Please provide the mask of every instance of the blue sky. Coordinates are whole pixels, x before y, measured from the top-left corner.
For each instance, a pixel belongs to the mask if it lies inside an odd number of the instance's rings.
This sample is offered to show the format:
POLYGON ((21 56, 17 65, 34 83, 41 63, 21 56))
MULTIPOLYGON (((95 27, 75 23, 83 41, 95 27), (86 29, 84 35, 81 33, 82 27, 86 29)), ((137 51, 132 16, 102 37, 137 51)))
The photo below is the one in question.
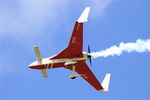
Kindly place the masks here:
POLYGON ((66 99, 79 100, 83 99, 90 100, 149 100, 150 98, 149 92, 150 88, 150 80, 149 75, 150 65, 149 61, 150 57, 150 53, 124 53, 120 56, 116 56, 105 58, 101 58, 93 59, 93 67, 90 68, 101 83, 106 73, 111 73, 112 75, 110 85, 110 91, 106 93, 102 93, 98 92, 86 82, 81 77, 71 81, 68 77, 71 73, 70 71, 63 68, 48 70, 49 79, 42 79, 40 71, 27 68, 30 63, 35 60, 35 55, 33 51, 33 46, 38 45, 40 49, 42 57, 48 57, 58 53, 65 48, 69 40, 74 24, 86 6, 90 6, 91 10, 89 18, 89 21, 84 24, 84 51, 86 51, 89 43, 93 52, 106 49, 113 45, 119 45, 120 42, 134 42, 138 39, 150 39, 150 1, 148 0, 43 0, 0 0, 0 99, 3 100, 39 100, 49 99, 54 100, 68 100, 66 99))

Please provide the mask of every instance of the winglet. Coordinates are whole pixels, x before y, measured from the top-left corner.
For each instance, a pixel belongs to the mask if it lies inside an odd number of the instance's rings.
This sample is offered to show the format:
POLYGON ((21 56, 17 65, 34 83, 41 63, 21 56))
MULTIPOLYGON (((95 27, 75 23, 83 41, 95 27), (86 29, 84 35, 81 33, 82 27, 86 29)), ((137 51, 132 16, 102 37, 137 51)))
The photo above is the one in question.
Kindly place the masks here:
POLYGON ((102 85, 103 89, 99 91, 104 92, 105 92, 109 91, 109 87, 110 79, 111 74, 109 73, 108 75, 107 73, 102 83, 102 85))
POLYGON ((77 21, 80 23, 82 23, 88 21, 87 18, 88 20, 89 10, 90 12, 90 7, 86 7, 85 9, 77 21))

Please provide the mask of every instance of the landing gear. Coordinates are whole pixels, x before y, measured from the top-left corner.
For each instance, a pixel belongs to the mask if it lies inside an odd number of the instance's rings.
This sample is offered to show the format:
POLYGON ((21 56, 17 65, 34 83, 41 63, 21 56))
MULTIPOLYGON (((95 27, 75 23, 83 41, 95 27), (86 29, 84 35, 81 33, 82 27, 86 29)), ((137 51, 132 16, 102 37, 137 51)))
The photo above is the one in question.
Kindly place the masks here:
POLYGON ((75 66, 76 68, 75 64, 73 67, 72 65, 72 75, 69 76, 70 79, 74 79, 82 75, 76 73, 75 70, 75 66))
POLYGON ((74 79, 82 75, 76 74, 73 75, 70 75, 69 77, 70 79, 74 79))

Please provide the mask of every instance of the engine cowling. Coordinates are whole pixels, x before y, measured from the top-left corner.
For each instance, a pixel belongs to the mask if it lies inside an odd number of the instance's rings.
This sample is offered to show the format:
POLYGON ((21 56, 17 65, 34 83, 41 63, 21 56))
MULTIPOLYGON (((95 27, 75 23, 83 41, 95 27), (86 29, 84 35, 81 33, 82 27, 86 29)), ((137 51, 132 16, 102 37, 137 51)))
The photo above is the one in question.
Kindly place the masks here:
POLYGON ((71 66, 77 63, 78 62, 72 61, 68 61, 67 63, 66 61, 64 65, 67 66, 71 66))

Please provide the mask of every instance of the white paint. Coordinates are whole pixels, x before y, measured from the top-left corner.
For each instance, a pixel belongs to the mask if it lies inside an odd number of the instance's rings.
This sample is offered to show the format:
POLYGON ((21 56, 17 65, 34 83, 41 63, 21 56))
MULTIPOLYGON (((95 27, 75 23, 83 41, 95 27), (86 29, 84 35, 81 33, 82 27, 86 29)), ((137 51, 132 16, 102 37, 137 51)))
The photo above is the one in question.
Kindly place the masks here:
POLYGON ((109 87, 110 79, 111 74, 106 74, 106 75, 102 83, 103 90, 100 90, 101 92, 105 92, 109 91, 109 87))
POLYGON ((82 23, 88 21, 88 16, 90 11, 90 7, 86 7, 85 9, 77 21, 80 23, 82 23))
POLYGON ((67 63, 66 61, 64 65, 66 66, 70 66, 76 64, 78 62, 72 61, 67 61, 67 63))

